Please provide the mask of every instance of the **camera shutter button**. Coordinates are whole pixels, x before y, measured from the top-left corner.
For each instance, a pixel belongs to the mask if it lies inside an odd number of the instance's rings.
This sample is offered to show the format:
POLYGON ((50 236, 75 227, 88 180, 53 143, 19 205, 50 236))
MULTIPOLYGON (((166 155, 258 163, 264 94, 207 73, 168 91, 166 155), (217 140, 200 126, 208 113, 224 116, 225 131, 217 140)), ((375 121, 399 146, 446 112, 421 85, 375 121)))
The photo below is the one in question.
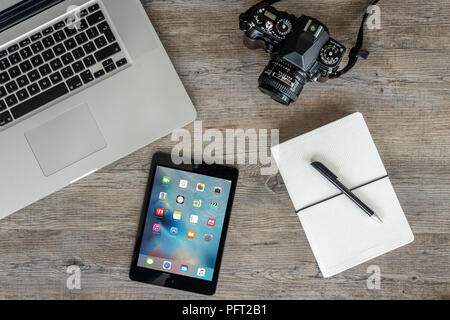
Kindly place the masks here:
POLYGON ((273 27, 273 22, 269 20, 268 20, 265 25, 265 26, 267 30, 271 30, 273 27))

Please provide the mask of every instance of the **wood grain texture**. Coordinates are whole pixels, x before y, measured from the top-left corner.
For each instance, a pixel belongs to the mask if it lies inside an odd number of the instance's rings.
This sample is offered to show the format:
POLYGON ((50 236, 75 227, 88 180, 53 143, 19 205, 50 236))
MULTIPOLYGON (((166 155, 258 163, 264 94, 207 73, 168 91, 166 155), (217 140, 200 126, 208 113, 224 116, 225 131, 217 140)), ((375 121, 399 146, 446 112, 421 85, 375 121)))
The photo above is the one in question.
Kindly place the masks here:
MULTIPOLYGON (((415 236, 413 243, 328 279, 323 279, 279 175, 261 177, 258 165, 239 165, 240 177, 228 235, 217 293, 213 298, 250 299, 365 299, 372 298, 395 299, 450 299, 450 75, 449 6, 447 1, 381 1, 381 30, 367 31, 366 46, 371 54, 368 60, 360 63, 343 78, 323 84, 308 84, 297 103, 287 108, 269 100, 256 89, 256 80, 269 58, 261 51, 249 51, 242 44, 237 24, 238 15, 255 1, 219 0, 142 0, 143 4, 198 111, 198 117, 206 128, 279 128, 281 142, 356 111, 363 113, 415 236), (380 266, 382 274, 381 290, 367 290, 367 267, 372 264, 380 266)), ((127 276, 151 158, 155 151, 170 151, 175 143, 165 137, 92 175, 1 221, 0 226, 0 299, 154 299, 158 298, 179 299, 206 298, 198 295, 131 282, 127 276), (82 290, 69 291, 66 287, 66 267, 75 264, 82 268, 82 290)), ((332 36, 350 48, 353 44, 362 14, 369 1, 347 0, 284 0, 277 7, 294 13, 314 16, 329 26, 332 36)))

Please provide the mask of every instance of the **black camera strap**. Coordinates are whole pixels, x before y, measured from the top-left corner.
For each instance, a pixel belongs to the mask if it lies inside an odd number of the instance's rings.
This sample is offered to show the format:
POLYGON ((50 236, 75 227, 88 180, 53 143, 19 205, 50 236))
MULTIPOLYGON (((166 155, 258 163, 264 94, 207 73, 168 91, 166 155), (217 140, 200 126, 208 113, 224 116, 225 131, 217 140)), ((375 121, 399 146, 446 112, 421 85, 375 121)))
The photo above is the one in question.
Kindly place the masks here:
MULTIPOLYGON (((355 65, 360 57, 366 60, 370 52, 362 49, 363 45, 364 31, 364 26, 369 15, 367 9, 362 20, 358 34, 357 40, 354 47, 350 50, 349 55, 349 60, 347 65, 341 70, 329 75, 331 79, 339 77, 351 70, 355 65)), ((241 23, 246 20, 255 7, 263 3, 271 5, 282 0, 262 0, 253 6, 243 14, 241 15, 240 20, 241 23)), ((370 6, 376 5, 380 0, 374 0, 370 6)))
MULTIPOLYGON (((349 60, 346 66, 341 70, 329 75, 329 79, 337 78, 341 76, 351 70, 357 62, 359 57, 364 58, 362 59, 367 59, 369 52, 362 49, 363 44, 364 32, 364 26, 369 15, 368 11, 366 10, 365 14, 364 14, 358 34, 357 40, 354 47, 350 50, 349 55, 349 60)), ((371 6, 376 5, 380 0, 376 0, 372 2, 371 6)))

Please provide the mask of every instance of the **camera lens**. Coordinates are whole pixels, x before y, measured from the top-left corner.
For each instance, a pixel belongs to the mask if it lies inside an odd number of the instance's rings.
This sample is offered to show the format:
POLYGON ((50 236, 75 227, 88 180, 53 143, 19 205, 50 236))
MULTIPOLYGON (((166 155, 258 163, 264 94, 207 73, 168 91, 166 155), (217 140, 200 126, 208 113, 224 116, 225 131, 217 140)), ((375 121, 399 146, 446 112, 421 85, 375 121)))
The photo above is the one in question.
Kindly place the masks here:
POLYGON ((269 96, 274 100, 282 104, 287 105, 297 100, 302 90, 304 85, 307 81, 307 76, 302 71, 291 66, 281 59, 272 59, 259 78, 259 89, 265 94, 269 96))

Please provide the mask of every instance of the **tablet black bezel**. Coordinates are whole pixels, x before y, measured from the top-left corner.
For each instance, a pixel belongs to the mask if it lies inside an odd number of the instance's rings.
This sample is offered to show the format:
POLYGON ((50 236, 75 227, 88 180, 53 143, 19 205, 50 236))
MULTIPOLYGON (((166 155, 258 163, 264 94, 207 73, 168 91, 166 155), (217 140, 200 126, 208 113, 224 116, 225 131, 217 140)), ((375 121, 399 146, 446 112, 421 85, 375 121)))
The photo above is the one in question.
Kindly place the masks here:
POLYGON ((216 290, 228 226, 238 178, 238 170, 233 167, 222 165, 212 164, 214 165, 200 164, 182 164, 178 165, 173 163, 170 154, 157 152, 153 157, 144 202, 143 209, 141 214, 137 236, 129 275, 131 280, 172 288, 209 295, 214 294, 216 290), (140 245, 142 241, 144 228, 146 220, 156 170, 157 166, 161 166, 219 178, 232 181, 232 183, 223 225, 212 281, 174 274, 167 272, 139 267, 137 264, 139 255, 140 245))

